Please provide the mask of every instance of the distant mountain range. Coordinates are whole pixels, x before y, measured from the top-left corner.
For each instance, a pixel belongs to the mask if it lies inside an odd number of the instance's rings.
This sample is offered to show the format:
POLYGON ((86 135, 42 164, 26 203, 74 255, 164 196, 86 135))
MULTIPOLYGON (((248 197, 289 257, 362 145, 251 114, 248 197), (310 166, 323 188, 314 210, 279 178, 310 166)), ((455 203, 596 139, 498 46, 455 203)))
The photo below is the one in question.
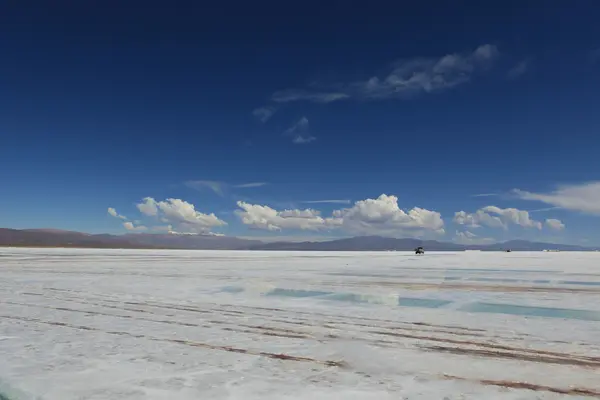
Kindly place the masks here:
POLYGON ((463 245, 454 243, 405 238, 400 239, 377 236, 364 236, 317 242, 278 242, 266 243, 262 241, 223 236, 185 235, 181 234, 147 234, 141 233, 120 235, 96 234, 50 229, 33 229, 21 230, 0 228, 0 246, 31 247, 69 247, 92 248, 161 249, 201 249, 226 250, 329 251, 411 251, 421 245, 428 251, 461 251, 466 250, 499 251, 510 249, 514 251, 541 251, 547 249, 566 251, 590 251, 596 249, 582 246, 534 242, 519 240, 483 245, 463 245))

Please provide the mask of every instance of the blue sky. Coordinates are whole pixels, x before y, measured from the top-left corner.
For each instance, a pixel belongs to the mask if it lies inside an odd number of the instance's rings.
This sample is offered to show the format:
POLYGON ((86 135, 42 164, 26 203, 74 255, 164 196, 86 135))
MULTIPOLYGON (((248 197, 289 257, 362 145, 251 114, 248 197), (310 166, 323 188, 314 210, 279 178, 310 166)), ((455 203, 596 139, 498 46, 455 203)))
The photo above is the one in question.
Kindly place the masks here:
POLYGON ((18 228, 46 227, 108 233, 175 231, 263 237, 318 238, 370 234, 474 242, 522 238, 599 245, 600 212, 600 112, 600 4, 590 0, 571 7, 565 3, 463 1, 460 6, 431 2, 375 2, 366 7, 351 6, 346 2, 306 2, 292 6, 279 2, 224 2, 207 6, 203 2, 108 1, 99 3, 39 2, 38 8, 12 1, 0 6, 0 49, 3 56, 0 65, 0 226, 18 228))

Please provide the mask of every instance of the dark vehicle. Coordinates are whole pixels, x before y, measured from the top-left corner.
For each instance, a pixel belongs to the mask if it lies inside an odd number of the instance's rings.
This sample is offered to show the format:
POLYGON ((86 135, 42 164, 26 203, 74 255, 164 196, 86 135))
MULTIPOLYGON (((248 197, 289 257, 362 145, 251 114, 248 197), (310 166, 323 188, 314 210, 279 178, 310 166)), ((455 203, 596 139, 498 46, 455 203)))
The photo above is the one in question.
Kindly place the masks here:
POLYGON ((415 249, 415 253, 416 255, 423 254, 425 253, 424 248, 420 246, 415 249))

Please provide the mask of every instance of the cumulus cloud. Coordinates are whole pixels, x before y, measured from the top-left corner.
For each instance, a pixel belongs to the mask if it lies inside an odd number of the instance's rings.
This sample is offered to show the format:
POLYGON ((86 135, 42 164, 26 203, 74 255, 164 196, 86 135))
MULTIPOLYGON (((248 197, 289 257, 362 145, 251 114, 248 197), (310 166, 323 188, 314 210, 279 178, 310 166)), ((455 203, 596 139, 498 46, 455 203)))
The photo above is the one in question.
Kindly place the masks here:
POLYGON ((444 223, 441 217, 440 213, 416 207, 407 212, 399 208, 397 197, 383 194, 375 199, 367 199, 355 202, 352 207, 336 210, 328 217, 323 217, 319 211, 312 209, 298 209, 278 211, 268 206, 237 202, 240 209, 235 212, 246 225, 259 229, 264 229, 273 231, 286 229, 309 230, 318 230, 341 229, 350 233, 359 234, 389 234, 400 233, 409 231, 415 233, 419 231, 433 232, 443 234, 444 223))
POLYGON ((240 210, 236 210, 236 213, 243 223, 257 229, 262 229, 272 231, 279 231, 284 229, 317 230, 326 229, 334 224, 333 219, 325 219, 320 216, 320 212, 312 209, 298 210, 288 210, 278 211, 268 206, 262 205, 251 204, 238 200, 237 204, 240 210))
POLYGON ((136 232, 147 231, 148 229, 146 226, 142 225, 135 226, 132 222, 125 222, 124 221, 123 226, 126 230, 136 232))
POLYGON ((213 213, 207 214, 197 211, 194 205, 181 199, 169 198, 163 201, 157 201, 150 197, 146 197, 141 203, 137 204, 138 209, 145 215, 156 217, 164 223, 169 224, 169 230, 172 230, 172 226, 176 226, 179 232, 193 232, 203 234, 209 234, 211 228, 227 225, 227 223, 219 218, 213 213))
POLYGON ((336 218, 341 219, 343 227, 352 232, 371 231, 398 231, 410 229, 423 229, 437 231, 443 229, 444 224, 440 213, 416 207, 406 212, 398 207, 398 197, 391 195, 382 194, 376 199, 367 199, 355 202, 353 207, 334 211, 332 215, 336 218))
POLYGON ((317 139, 309 133, 309 122, 306 117, 302 117, 295 123, 291 127, 284 131, 284 135, 291 136, 293 143, 300 144, 304 144, 309 143, 317 139))
POLYGON ((264 123, 268 121, 274 114, 276 112, 276 108, 271 106, 266 106, 264 107, 260 107, 255 109, 252 113, 255 118, 264 123))
POLYGON ((545 223, 548 228, 559 231, 565 229, 565 224, 561 221, 557 219, 546 219, 545 223))
POLYGON ((467 226, 473 228, 477 228, 483 226, 494 228, 502 228, 507 229, 509 225, 515 225, 528 228, 542 229, 542 223, 534 220, 530 218, 528 211, 521 210, 514 208, 508 208, 504 209, 494 206, 488 206, 478 210, 474 213, 468 213, 464 211, 456 212, 453 221, 458 224, 467 226))
POLYGON ((122 219, 123 220, 127 220, 127 217, 123 215, 118 214, 118 213, 115 208, 109 207, 108 210, 108 214, 116 218, 122 219))
POLYGON ((547 193, 535 193, 517 189, 513 190, 514 194, 521 199, 542 202, 557 207, 594 215, 600 215, 600 181, 591 182, 573 185, 566 185, 560 186, 554 191, 547 193))
POLYGON ((156 202, 153 198, 149 197, 145 197, 142 202, 136 205, 136 206, 141 213, 147 216, 156 216, 158 213, 158 208, 156 202))
POLYGON ((405 98, 419 94, 436 92, 453 88, 470 81, 475 74, 488 68, 499 54, 497 47, 490 44, 485 44, 468 53, 455 53, 436 58, 418 58, 408 59, 397 62, 390 72, 384 76, 373 76, 362 81, 348 82, 330 86, 334 88, 334 90, 316 92, 302 89, 292 89, 276 92, 272 97, 273 102, 284 103, 295 101, 309 101, 319 103, 330 103, 336 101, 351 99, 366 100, 380 100, 398 98, 405 98))

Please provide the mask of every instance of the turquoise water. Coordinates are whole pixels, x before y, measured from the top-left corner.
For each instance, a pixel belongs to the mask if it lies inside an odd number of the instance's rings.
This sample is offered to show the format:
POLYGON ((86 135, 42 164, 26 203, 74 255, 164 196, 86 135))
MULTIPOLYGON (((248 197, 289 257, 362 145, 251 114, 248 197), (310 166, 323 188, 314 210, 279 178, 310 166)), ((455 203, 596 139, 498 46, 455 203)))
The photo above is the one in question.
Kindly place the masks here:
POLYGON ((302 290, 286 289, 280 288, 276 288, 266 293, 265 296, 276 296, 300 298, 313 297, 317 297, 329 295, 333 294, 333 292, 318 291, 302 290))
POLYGON ((452 301, 434 299, 420 298, 407 298, 401 297, 398 301, 398 306, 411 307, 434 308, 438 308, 452 303, 452 301))
POLYGON ((562 284, 575 285, 597 286, 600 286, 600 282, 590 281, 589 282, 583 281, 559 281, 558 283, 562 284))
MULTIPOLYGON (((580 320, 591 321, 600 321, 600 312, 596 311, 543 307, 526 306, 511 304, 476 302, 461 307, 457 311, 476 313, 505 314, 510 315, 580 320)), ((360 304, 389 304, 390 296, 382 296, 352 293, 338 293, 330 291, 307 290, 297 289, 276 288, 263 294, 268 297, 315 298, 322 300, 360 304)), ((401 307, 422 308, 430 309, 443 307, 453 303, 453 301, 439 299, 408 297, 397 297, 397 305, 401 307)), ((228 286, 220 290, 228 293, 242 293, 245 288, 228 286)))
POLYGON ((476 313, 488 313, 538 317, 569 319, 591 321, 600 321, 600 312, 587 310, 564 309, 560 308, 539 307, 504 304, 489 303, 477 302, 461 307, 459 311, 464 311, 476 313))
MULTIPOLYGON (((349 293, 339 293, 323 291, 301 290, 277 288, 266 293, 265 296, 291 297, 296 298, 306 298, 317 297, 323 300, 337 301, 355 303, 386 303, 388 298, 383 296, 378 296, 349 293)), ((403 307, 438 308, 452 303, 451 301, 425 298, 415 298, 399 297, 397 301, 397 305, 403 307)))

